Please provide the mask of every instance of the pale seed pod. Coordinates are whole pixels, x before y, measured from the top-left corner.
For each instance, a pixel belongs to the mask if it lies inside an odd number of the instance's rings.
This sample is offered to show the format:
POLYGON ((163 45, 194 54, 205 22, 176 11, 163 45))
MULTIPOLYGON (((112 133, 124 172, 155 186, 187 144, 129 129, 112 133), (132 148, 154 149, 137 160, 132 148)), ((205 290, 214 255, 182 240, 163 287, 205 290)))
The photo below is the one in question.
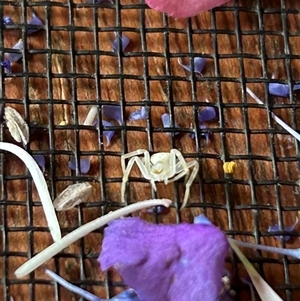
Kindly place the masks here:
POLYGON ((65 190, 60 193, 54 201, 53 204, 54 208, 58 211, 65 211, 70 209, 74 207, 79 204, 88 200, 92 194, 92 186, 87 182, 83 182, 85 183, 79 183, 68 186, 65 190))
POLYGON ((14 109, 10 107, 5 107, 4 111, 4 115, 6 122, 6 124, 12 137, 18 142, 22 142, 25 146, 28 142, 29 140, 29 129, 28 125, 21 115, 20 116, 19 112, 14 109))

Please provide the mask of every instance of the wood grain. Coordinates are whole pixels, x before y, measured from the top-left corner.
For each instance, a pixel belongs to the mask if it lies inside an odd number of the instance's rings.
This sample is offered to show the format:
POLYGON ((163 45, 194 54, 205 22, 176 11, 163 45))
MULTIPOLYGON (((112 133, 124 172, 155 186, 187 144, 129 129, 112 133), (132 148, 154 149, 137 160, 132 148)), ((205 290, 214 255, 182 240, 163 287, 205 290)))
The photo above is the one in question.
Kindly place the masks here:
MULTIPOLYGON (((13 65, 13 73, 23 72, 25 62, 28 73, 41 74, 45 76, 9 77, 3 84, 3 98, 9 101, 5 104, 15 108, 30 122, 34 121, 44 126, 32 138, 27 150, 45 152, 47 159, 46 179, 53 198, 69 185, 79 181, 90 180, 93 186, 93 196, 89 203, 66 212, 59 212, 58 217, 64 234, 116 207, 120 200, 121 177, 120 154, 143 148, 159 152, 176 148, 189 157, 199 158, 200 167, 199 178, 192 187, 189 206, 182 211, 171 208, 157 218, 145 211, 136 214, 150 221, 163 223, 192 222, 194 216, 203 212, 219 227, 245 241, 255 241, 251 233, 263 244, 279 246, 283 243, 265 234, 269 226, 280 219, 284 226, 291 226, 298 216, 299 188, 294 185, 299 179, 298 144, 272 120, 265 109, 246 106, 255 103, 251 97, 243 95, 240 77, 265 102, 265 88, 262 82, 273 76, 280 80, 288 79, 288 72, 295 81, 300 81, 299 66, 300 42, 298 34, 300 27, 300 15, 293 12, 300 4, 293 0, 279 1, 264 0, 260 1, 240 0, 225 5, 229 10, 218 10, 213 14, 206 12, 192 18, 190 22, 172 19, 152 10, 131 9, 126 5, 140 4, 139 0, 121 0, 120 25, 127 30, 122 33, 131 39, 130 45, 121 59, 110 53, 117 19, 114 8, 106 5, 97 9, 82 7, 62 7, 51 2, 50 18, 46 23, 46 9, 42 6, 35 7, 36 12, 49 27, 49 44, 45 29, 26 38, 28 52, 24 61, 13 65), (83 129, 76 130, 75 124, 82 124, 91 106, 98 104, 97 100, 128 104, 148 97, 151 102, 150 121, 125 122, 132 130, 118 130, 109 147, 97 131, 83 129), (191 124, 195 126, 194 105, 204 107, 206 102, 216 104, 220 119, 206 125, 213 130, 209 144, 202 140, 197 143, 186 134, 181 134, 173 139, 158 131, 161 126, 160 116, 172 107, 175 118, 181 128, 189 129, 191 124), (176 55, 190 53, 191 46, 194 54, 208 55, 208 61, 201 78, 194 82, 178 64, 176 55), (91 171, 86 175, 74 174, 66 167, 70 157, 74 153, 91 152, 91 171), (232 178, 225 175, 222 167, 224 160, 238 163, 232 178), (259 2, 266 13, 261 17, 265 34, 259 34, 259 2), (93 28, 95 11, 98 31, 96 38, 93 32, 81 31, 80 27, 93 28), (281 15, 278 11, 283 1, 290 11, 281 15), (70 23, 79 28, 75 31, 67 30, 70 23), (99 50, 99 62, 91 51, 99 50), (286 42, 283 35, 285 24, 288 35, 286 42), (47 80, 47 68, 50 68, 51 79, 47 80), (100 207, 102 201, 108 202, 107 207, 100 207), (146 49, 142 48, 142 36, 146 43, 146 49), (285 60, 289 54, 294 56, 291 60, 285 60), (87 78, 98 73, 98 83, 95 77, 87 78), (151 130, 149 141, 146 129, 151 130), (170 59, 163 58, 166 51, 170 59), (102 150, 111 152, 104 156, 102 150), (141 56, 144 49, 148 56, 141 56), (267 134, 271 126, 273 134, 267 134), (49 50, 49 55, 40 50, 49 50), (144 128, 139 132, 134 127, 144 128), (240 44, 243 55, 239 54, 240 44)), ((48 282, 42 268, 35 271, 32 276, 16 281, 14 272, 29 256, 42 250, 52 243, 49 233, 42 230, 47 226, 37 192, 26 169, 19 159, 6 153, 3 157, 5 163, 1 171, 4 181, 1 190, 1 228, 9 233, 0 242, 3 256, 0 271, 6 279, 6 288, 0 283, 0 296, 5 296, 5 291, 17 301, 55 300, 56 287, 48 282), (33 230, 23 231, 29 225, 33 230)), ((84 278, 89 285, 85 288, 103 299, 122 290, 121 279, 115 272, 101 273, 96 258, 101 249, 102 230, 73 244, 43 266, 54 270, 67 279, 75 283, 84 278), (111 285, 108 293, 104 287, 106 280, 111 285)), ((258 252, 245 250, 249 258, 261 262, 257 267, 271 286, 276 288, 284 300, 300 300, 299 264, 263 252, 264 264, 258 252), (286 293, 283 289, 288 278, 293 289, 286 293)), ((128 186, 130 203, 152 198, 151 184, 138 180, 140 173, 135 167, 130 175, 135 179, 128 186)), ((157 196, 182 201, 185 185, 181 184, 158 184, 157 196)), ((299 129, 299 107, 295 109, 273 109, 274 113, 294 128, 299 129)), ((21 38, 21 30, 3 30, 3 47, 10 48, 21 38)), ((0 4, 4 15, 10 15, 17 24, 21 22, 21 8, 0 4)), ((59 287, 59 301, 80 300, 73 294, 59 287)), ((268 105, 291 104, 289 99, 267 97, 268 105)), ((249 289, 243 285, 235 300, 250 300, 249 289)), ((300 239, 296 237, 286 244, 290 248, 299 247, 300 239)), ((246 273, 239 264, 235 285, 242 286, 238 278, 246 273)), ((5 127, 2 134, 3 141, 14 142, 5 127)), ((140 107, 126 105, 125 117, 140 107)), ((298 105, 299 94, 294 95, 293 104, 298 105)), ((77 4, 85 1, 73 1, 77 4)))

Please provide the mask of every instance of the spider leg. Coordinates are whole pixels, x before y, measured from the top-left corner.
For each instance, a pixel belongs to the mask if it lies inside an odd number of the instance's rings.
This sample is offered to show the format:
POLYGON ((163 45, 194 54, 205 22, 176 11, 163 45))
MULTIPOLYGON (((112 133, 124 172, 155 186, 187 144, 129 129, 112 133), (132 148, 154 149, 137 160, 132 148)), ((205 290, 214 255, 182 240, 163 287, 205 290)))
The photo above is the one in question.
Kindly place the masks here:
POLYGON ((139 157, 134 157, 130 159, 126 168, 123 175, 121 189, 121 196, 122 202, 125 202, 125 197, 126 183, 128 182, 128 178, 131 170, 133 167, 134 163, 136 163, 141 172, 143 177, 148 180, 151 180, 152 187, 156 190, 156 187, 154 183, 152 183, 152 180, 146 167, 142 161, 139 157))
MULTIPOLYGON (((147 150, 143 149, 138 149, 138 150, 125 154, 121 156, 121 165, 123 173, 124 175, 126 168, 125 160, 136 156, 143 155, 144 155, 146 162, 146 157, 150 157, 149 152, 147 150)), ((150 162, 150 159, 149 160, 150 162)))
POLYGON ((187 163, 188 168, 194 167, 190 176, 185 186, 186 186, 185 193, 182 206, 181 206, 180 210, 182 210, 186 205, 189 197, 190 191, 190 187, 195 179, 198 173, 199 168, 199 164, 198 161, 194 160, 187 163))

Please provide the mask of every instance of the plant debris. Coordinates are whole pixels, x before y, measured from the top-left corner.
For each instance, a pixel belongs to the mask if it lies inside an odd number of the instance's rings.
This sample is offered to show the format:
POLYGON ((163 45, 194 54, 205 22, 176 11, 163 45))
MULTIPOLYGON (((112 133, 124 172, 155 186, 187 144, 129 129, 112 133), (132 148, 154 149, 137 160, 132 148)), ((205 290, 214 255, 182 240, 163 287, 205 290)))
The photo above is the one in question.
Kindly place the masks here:
POLYGON ((54 208, 58 211, 65 211, 70 209, 83 202, 85 202, 91 197, 92 193, 92 185, 91 185, 87 182, 82 182, 84 183, 80 183, 74 184, 69 186, 59 194, 53 202, 53 204, 54 208))

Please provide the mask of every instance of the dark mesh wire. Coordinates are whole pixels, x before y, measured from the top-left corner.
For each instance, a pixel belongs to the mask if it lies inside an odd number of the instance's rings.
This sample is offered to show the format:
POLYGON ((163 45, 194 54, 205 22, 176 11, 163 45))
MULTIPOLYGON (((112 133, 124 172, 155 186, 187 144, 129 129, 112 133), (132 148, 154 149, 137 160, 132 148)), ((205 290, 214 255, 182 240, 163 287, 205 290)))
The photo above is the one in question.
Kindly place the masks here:
MULTIPOLYGON (((23 99, 4 98, 7 85, 3 83, 4 76, 3 69, 1 75, 3 90, 0 95, 2 102, 23 104, 25 108, 25 116, 29 117, 29 104, 48 105, 48 114, 49 124, 44 126, 48 131, 49 151, 29 151, 33 153, 44 153, 50 157, 50 166, 47 178, 51 195, 55 195, 55 183, 59 181, 98 181, 101 191, 98 201, 82 205, 78 211, 78 224, 84 223, 83 208, 98 208, 103 204, 102 213, 106 212, 107 206, 117 208, 120 204, 106 202, 105 183, 119 183, 121 178, 106 178, 102 168, 98 179, 76 173, 71 176, 58 177, 55 173, 55 155, 75 155, 77 161, 81 155, 99 156, 99 165, 103 166, 105 156, 119 156, 127 152, 127 131, 141 131, 147 135, 149 151, 152 150, 153 133, 162 132, 162 128, 153 126, 150 117, 146 127, 126 126, 124 115, 122 126, 116 128, 121 130, 122 152, 116 152, 105 149, 100 143, 99 151, 80 151, 78 130, 87 129, 78 123, 78 107, 94 104, 102 105, 111 103, 109 99, 101 99, 100 81, 106 79, 118 79, 119 85, 120 103, 124 114, 126 107, 134 105, 152 105, 149 84, 154 81, 163 81, 168 101, 155 102, 155 106, 165 106, 174 120, 176 116, 175 109, 182 106, 193 106, 194 122, 198 125, 196 114, 199 103, 195 104, 198 92, 195 82, 210 82, 216 86, 216 104, 219 114, 219 127, 210 129, 212 133, 220 135, 222 157, 218 154, 204 154, 200 146, 200 131, 196 135, 196 152, 183 154, 187 158, 226 160, 245 160, 248 171, 247 180, 226 178, 200 180, 200 202, 187 205, 194 208, 226 210, 228 218, 227 233, 233 235, 251 235, 259 242, 261 237, 271 235, 259 228, 259 212, 265 210, 277 211, 279 227, 283 228, 283 211, 299 211, 299 206, 285 206, 281 201, 279 186, 297 187, 297 182, 290 180, 281 180, 276 167, 280 162, 295 162, 299 174, 298 151, 298 144, 296 144, 296 156, 278 157, 274 145, 275 135, 286 133, 274 125, 270 113, 268 117, 268 129, 250 129, 248 111, 259 106, 246 100, 245 89, 247 83, 264 83, 265 91, 270 80, 269 60, 282 60, 286 74, 285 81, 292 84, 295 79, 292 73, 292 61, 299 58, 299 54, 291 51, 290 42, 300 34, 289 29, 288 19, 296 17, 299 11, 291 8, 293 1, 277 1, 273 8, 264 10, 266 2, 257 0, 254 5, 242 7, 235 1, 235 6, 217 8, 210 13, 211 27, 207 29, 201 29, 200 23, 197 30, 190 20, 185 28, 180 29, 170 26, 170 20, 164 15, 162 27, 145 28, 145 14, 147 7, 143 4, 123 5, 117 1, 114 9, 108 2, 100 5, 115 10, 116 24, 112 27, 76 27, 74 19, 75 10, 84 7, 93 7, 93 21, 96 25, 99 11, 94 4, 76 4, 71 1, 62 2, 32 1, 1 1, 0 14, 2 18, 4 6, 9 5, 21 7, 21 18, 26 18, 26 10, 30 5, 35 9, 40 6, 45 8, 45 30, 46 41, 44 49, 24 49, 23 70, 12 75, 23 78, 23 99), (179 57, 195 57, 193 35, 211 35, 213 52, 204 55, 214 63, 209 67, 214 69, 214 75, 196 78, 194 74, 190 78, 174 76, 172 71, 171 62, 179 57), (111 51, 99 50, 99 32, 133 32, 140 36, 141 50, 117 54, 119 70, 117 74, 100 73, 99 56, 115 56, 111 51), (62 151, 54 149, 54 131, 63 128, 53 123, 54 113, 53 104, 69 104, 73 112, 74 124, 68 124, 66 129, 75 130, 74 143, 74 151, 62 151), (144 85, 146 102, 128 102, 125 96, 126 79, 141 81, 144 85), (233 222, 233 210, 253 210, 254 231, 236 230, 233 222), (252 154, 250 134, 269 134, 271 156, 263 156, 252 154), (77 80, 81 78, 94 80, 97 98, 90 101, 77 101, 77 80), (203 191, 204 184, 219 184, 224 186, 226 204, 221 204, 207 202, 203 191), (48 89, 46 99, 28 100, 30 81, 33 77, 46 79, 48 89), (246 153, 242 155, 229 154, 225 134, 245 134, 246 153), (251 203, 232 205, 231 183, 250 186, 251 203), (72 101, 55 99, 53 95, 53 81, 56 77, 68 79, 72 101), (273 171, 273 180, 256 180, 252 166, 254 160, 269 161, 273 171), (93 33, 95 50, 75 50, 74 34, 81 31, 93 33), (189 101, 180 101, 173 98, 172 85, 178 81, 190 82, 193 92, 189 101), (234 83, 242 89, 242 99, 238 102, 223 102, 222 83, 234 83), (76 67, 76 57, 80 55, 96 55, 94 74, 79 73, 76 67), (143 68, 143 75, 124 75, 123 57, 142 58, 143 68), (227 127, 224 115, 225 110, 240 107, 244 124, 242 129, 227 127), (173 33, 186 35, 188 43, 188 53, 175 53, 170 51, 169 37, 173 33), (256 187, 265 186, 273 186, 276 199, 275 205, 259 204, 256 195, 256 187), (62 74, 52 73, 53 54, 69 55, 71 70, 62 74), (122 28, 121 14, 136 8, 140 11, 140 28, 122 28), (148 52, 146 42, 148 33, 163 33, 164 52, 148 52), (66 50, 55 50, 52 46, 54 31, 68 31, 71 48, 66 50), (46 72, 29 72, 27 60, 31 59, 36 54, 46 54, 46 72), (70 25, 66 26, 51 25, 51 19, 57 17, 50 11, 53 6, 68 10, 70 25), (228 35, 236 40, 235 51, 230 54, 222 54, 218 44, 218 35, 228 35), (235 59, 238 63, 239 73, 238 77, 226 77, 221 69, 220 62, 225 59, 235 59), (149 59, 154 57, 165 59, 166 75, 149 75, 149 59), (246 59, 259 60, 262 67, 262 77, 247 77, 244 63, 246 59), (257 38, 257 44, 262 51, 258 54, 243 54, 243 38, 252 36, 257 38), (275 36, 283 41, 284 52, 272 53, 265 46, 265 41, 270 36, 275 36), (269 14, 281 16, 282 30, 264 29, 264 20, 269 14), (233 23, 228 25, 228 29, 220 29, 217 25, 217 17, 221 12, 231 14, 233 23), (242 17, 253 17, 258 25, 256 29, 242 27, 242 17)), ((11 287, 17 284, 28 284, 28 301, 37 300, 36 289, 49 282, 43 275, 35 278, 32 274, 28 279, 15 279, 12 274, 13 258, 18 257, 33 257, 34 231, 47 232, 48 228, 34 227, 34 207, 41 203, 32 201, 32 182, 28 173, 21 178, 26 180, 27 201, 18 202, 18 206, 27 206, 28 226, 20 227, 7 226, 7 208, 16 203, 7 196, 6 183, 19 177, 5 173, 5 155, 1 155, 2 172, 1 176, 2 252, 2 264, 3 278, 2 282, 3 300, 9 300, 11 287), (11 232, 28 232, 29 252, 10 250, 8 238, 11 232)), ((122 285, 117 281, 87 278, 87 259, 96 261, 97 255, 92 252, 87 255, 84 253, 85 241, 81 240, 78 251, 56 256, 53 267, 58 272, 61 257, 74 258, 79 261, 80 277, 76 284, 84 286, 103 286, 108 293, 111 287, 122 285)), ((300 289, 300 283, 290 282, 289 268, 298 264, 296 259, 268 259, 258 256, 250 260, 259 263, 258 268, 263 274, 263 263, 278 263, 282 262, 285 284, 275 286, 283 295, 285 300, 293 300, 292 296, 293 292, 300 289)), ((273 105, 266 91, 265 96, 267 107, 291 109, 291 127, 297 128, 297 114, 298 105, 292 97, 286 103, 273 105)), ((182 220, 177 210, 180 200, 176 188, 175 195, 176 221, 182 220)), ((2 30, 0 44, 1 55, 11 50, 2 47, 6 35, 2 30)), ((22 31, 22 38, 26 40, 24 25, 17 25, 22 31)), ((62 298, 55 285, 55 300, 62 298)), ((63 228, 63 233, 71 232, 73 227, 63 228)), ((103 129, 99 130, 99 142, 103 141, 101 134, 103 129)), ((174 136, 171 147, 176 147, 174 136)), ((1 131, 2 142, 4 134, 2 126, 1 131)), ((175 131, 191 131, 187 128, 175 131)), ((131 178, 136 182, 143 179, 131 178)), ((239 301, 239 288, 236 287, 239 301)))

